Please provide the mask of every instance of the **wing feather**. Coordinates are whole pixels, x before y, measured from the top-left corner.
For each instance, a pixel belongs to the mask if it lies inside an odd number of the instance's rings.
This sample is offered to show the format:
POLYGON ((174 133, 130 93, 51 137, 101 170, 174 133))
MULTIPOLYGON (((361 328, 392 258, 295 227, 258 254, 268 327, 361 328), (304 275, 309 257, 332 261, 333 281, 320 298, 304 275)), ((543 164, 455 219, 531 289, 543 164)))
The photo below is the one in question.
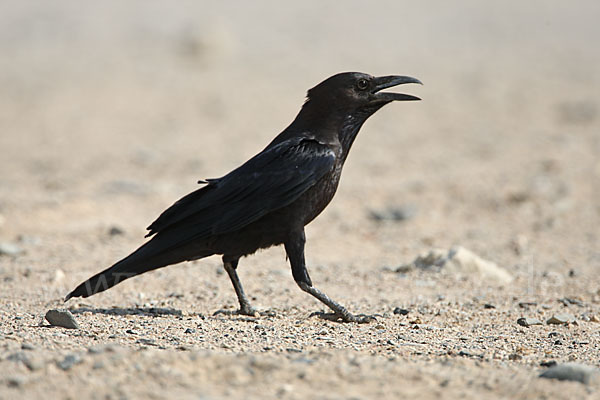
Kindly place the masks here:
POLYGON ((303 138, 295 138, 280 143, 263 151, 235 170, 221 178, 208 180, 207 185, 191 193, 179 200, 161 214, 148 228, 148 237, 160 232, 162 236, 169 236, 174 245, 201 238, 235 231, 257 220, 267 214, 292 203, 315 184, 319 179, 332 170, 335 163, 335 154, 331 149, 315 140, 303 138))

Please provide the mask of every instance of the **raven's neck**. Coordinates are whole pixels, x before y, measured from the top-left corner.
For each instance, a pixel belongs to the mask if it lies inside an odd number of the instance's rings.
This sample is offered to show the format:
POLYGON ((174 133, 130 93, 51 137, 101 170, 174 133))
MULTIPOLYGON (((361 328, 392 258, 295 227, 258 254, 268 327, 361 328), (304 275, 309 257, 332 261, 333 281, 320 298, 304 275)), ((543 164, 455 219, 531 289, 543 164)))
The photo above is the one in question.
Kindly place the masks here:
POLYGON ((334 104, 330 103, 326 105, 316 104, 309 99, 304 105, 294 120, 281 134, 276 137, 270 145, 274 145, 290 138, 302 135, 318 140, 323 143, 335 145, 337 144, 341 145, 343 161, 345 160, 352 145, 360 129, 366 120, 374 113, 383 106, 383 104, 375 106, 367 107, 352 111, 337 109, 334 104))
POLYGON ((308 99, 302 107, 300 111, 294 120, 287 129, 297 134, 307 133, 323 143, 336 143, 339 141, 338 132, 343 122, 345 115, 344 111, 337 108, 335 103, 320 104, 316 104, 314 100, 308 99))

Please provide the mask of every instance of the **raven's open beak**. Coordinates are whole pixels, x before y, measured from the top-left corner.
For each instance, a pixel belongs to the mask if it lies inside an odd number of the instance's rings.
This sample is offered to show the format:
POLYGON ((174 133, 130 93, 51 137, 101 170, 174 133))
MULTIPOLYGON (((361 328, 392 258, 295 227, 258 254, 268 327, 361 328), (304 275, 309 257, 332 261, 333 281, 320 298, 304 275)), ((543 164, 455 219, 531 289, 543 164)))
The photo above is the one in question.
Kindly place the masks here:
POLYGON ((381 90, 403 84, 411 83, 422 84, 422 82, 418 79, 406 76, 385 76, 381 77, 376 77, 373 81, 375 85, 372 92, 374 100, 393 101, 409 101, 422 100, 418 97, 406 94, 386 92, 380 92, 381 90))

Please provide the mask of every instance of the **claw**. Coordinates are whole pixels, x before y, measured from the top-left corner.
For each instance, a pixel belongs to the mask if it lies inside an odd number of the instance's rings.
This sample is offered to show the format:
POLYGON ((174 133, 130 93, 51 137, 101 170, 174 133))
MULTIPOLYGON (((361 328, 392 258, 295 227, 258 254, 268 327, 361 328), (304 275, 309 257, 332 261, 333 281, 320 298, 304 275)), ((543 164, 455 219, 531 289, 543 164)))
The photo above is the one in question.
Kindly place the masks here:
POLYGON ((362 324, 374 322, 378 320, 374 316, 362 314, 357 315, 347 314, 349 315, 344 315, 337 313, 314 312, 308 317, 316 316, 322 319, 330 321, 339 322, 350 322, 362 324))
POLYGON ((231 310, 221 309, 214 312, 213 316, 221 315, 225 315, 232 316, 241 315, 253 317, 261 317, 259 316, 268 317, 275 317, 276 315, 275 311, 271 310, 259 311, 252 307, 247 308, 243 308, 236 310, 231 310))

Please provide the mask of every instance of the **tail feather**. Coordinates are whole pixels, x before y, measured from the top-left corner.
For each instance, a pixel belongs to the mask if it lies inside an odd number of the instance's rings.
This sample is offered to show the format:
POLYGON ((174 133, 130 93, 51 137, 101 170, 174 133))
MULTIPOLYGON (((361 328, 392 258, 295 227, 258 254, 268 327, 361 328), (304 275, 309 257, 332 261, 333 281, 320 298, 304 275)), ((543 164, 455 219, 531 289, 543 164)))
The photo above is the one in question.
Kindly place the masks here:
POLYGON ((197 248, 191 250, 190 246, 186 246, 176 249, 168 249, 167 251, 154 243, 158 238, 156 237, 143 245, 131 254, 107 269, 93 276, 79 285, 65 297, 65 302, 73 297, 83 297, 85 298, 108 289, 129 278, 153 270, 184 261, 203 258, 214 254, 210 250, 202 251, 197 248))

